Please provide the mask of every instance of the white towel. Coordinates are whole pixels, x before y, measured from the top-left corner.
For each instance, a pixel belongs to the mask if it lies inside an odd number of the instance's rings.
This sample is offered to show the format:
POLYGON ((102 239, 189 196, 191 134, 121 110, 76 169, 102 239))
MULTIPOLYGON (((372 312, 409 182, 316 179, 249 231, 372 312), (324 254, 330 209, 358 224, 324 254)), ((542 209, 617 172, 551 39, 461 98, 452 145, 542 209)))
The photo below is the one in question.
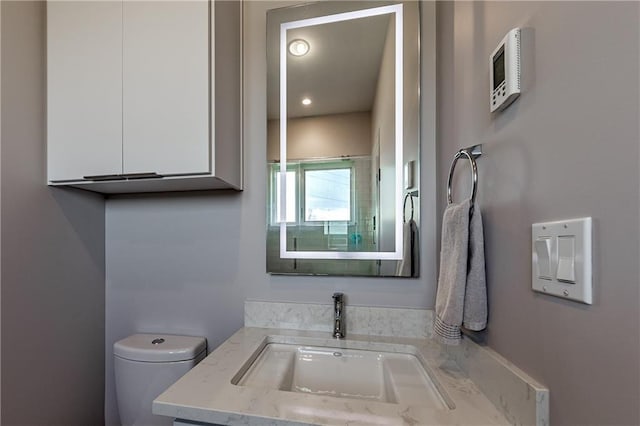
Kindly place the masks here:
POLYGON ((471 200, 458 204, 450 204, 444 211, 442 227, 440 267, 436 300, 436 314, 434 324, 434 332, 444 344, 458 344, 461 338, 460 327, 463 325, 473 330, 482 330, 486 325, 487 308, 486 303, 486 282, 484 270, 484 259, 482 225, 479 207, 475 207, 470 221, 471 200))
POLYGON ((397 263, 396 276, 407 277, 417 277, 419 274, 419 247, 418 228, 416 223, 413 219, 411 219, 403 224, 403 259, 397 263))

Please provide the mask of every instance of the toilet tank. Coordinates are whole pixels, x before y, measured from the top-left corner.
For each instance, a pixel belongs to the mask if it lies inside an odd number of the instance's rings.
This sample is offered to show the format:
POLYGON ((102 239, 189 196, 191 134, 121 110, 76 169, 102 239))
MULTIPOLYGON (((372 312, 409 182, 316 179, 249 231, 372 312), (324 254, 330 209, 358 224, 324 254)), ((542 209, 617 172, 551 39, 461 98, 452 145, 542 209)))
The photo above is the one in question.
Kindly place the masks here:
POLYGON ((151 426, 172 425, 172 419, 164 416, 156 416, 152 414, 151 409, 153 400, 206 356, 206 339, 198 337, 170 335, 142 334, 136 334, 114 343, 114 361, 115 379, 118 408, 121 422, 123 426, 151 426))

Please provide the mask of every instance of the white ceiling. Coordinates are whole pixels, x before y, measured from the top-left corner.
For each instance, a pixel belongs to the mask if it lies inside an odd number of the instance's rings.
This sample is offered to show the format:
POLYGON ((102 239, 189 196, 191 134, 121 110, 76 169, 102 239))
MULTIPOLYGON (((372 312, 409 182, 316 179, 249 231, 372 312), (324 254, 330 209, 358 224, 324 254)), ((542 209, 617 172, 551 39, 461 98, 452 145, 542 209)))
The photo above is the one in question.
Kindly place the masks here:
MULTIPOLYGON (((299 38, 306 40, 310 45, 310 50, 305 56, 297 57, 287 54, 287 64, 288 118, 372 110, 381 60, 391 15, 383 15, 320 25, 286 31, 288 41, 299 38), (301 99, 308 96, 313 102, 310 106, 302 106, 301 99)), ((270 27, 268 42, 268 96, 267 103, 269 119, 279 118, 279 40, 278 27, 270 27)))

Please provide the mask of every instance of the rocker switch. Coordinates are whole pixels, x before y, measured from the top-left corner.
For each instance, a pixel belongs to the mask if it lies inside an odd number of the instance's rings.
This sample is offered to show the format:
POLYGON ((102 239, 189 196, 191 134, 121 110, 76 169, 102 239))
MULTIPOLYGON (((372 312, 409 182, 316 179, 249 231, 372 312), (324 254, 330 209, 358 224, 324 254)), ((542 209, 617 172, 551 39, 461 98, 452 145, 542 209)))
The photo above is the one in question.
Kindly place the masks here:
POLYGON ((535 242, 535 247, 537 258, 537 276, 542 279, 551 280, 551 263, 550 259, 551 249, 551 237, 539 237, 535 242))
POLYGON ((576 280, 575 275, 575 236, 558 236, 558 259, 557 280, 573 284, 576 280))

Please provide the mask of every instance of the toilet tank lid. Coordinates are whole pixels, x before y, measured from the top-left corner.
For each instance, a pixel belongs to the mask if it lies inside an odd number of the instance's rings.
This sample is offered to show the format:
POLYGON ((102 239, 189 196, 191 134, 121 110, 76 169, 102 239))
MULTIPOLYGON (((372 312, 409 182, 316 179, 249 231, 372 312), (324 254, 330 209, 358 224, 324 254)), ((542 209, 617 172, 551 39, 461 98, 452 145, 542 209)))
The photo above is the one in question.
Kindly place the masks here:
POLYGON ((196 358, 200 353, 206 349, 206 339, 202 337, 183 336, 163 334, 135 334, 119 341, 114 344, 114 355, 126 359, 135 361, 158 362, 169 362, 190 360, 196 358))

